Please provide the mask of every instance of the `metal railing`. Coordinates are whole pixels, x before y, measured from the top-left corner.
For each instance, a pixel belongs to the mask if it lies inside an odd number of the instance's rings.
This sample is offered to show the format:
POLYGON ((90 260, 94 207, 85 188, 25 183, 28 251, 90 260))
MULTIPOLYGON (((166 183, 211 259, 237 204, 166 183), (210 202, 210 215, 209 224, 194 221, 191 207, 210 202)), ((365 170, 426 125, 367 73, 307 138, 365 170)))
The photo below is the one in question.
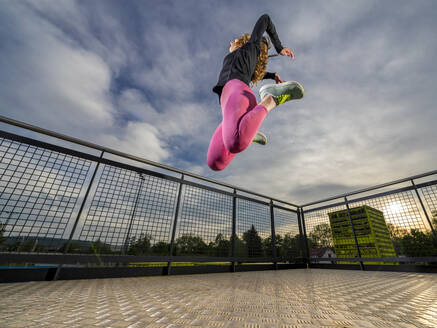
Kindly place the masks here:
POLYGON ((395 266, 408 263, 418 263, 430 265, 437 262, 437 182, 436 178, 437 170, 426 173, 335 196, 305 204, 300 206, 306 231, 306 253, 311 263, 338 264, 359 264, 361 269, 365 269, 365 265, 379 265, 383 264, 395 266))
POLYGON ((91 266, 96 265, 165 266, 167 275, 176 262, 190 262, 229 265, 234 272, 236 264, 246 262, 273 263, 276 268, 280 262, 319 264, 359 264, 363 270, 367 265, 410 263, 437 263, 437 183, 435 171, 300 205, 271 197, 74 138, 0 116, 0 121, 9 125, 36 132, 43 137, 48 136, 66 143, 62 146, 0 130, 0 264, 58 264, 56 278, 64 265, 91 266), (362 212, 379 210, 383 219, 359 216, 355 213, 363 206, 367 206, 362 212), (84 150, 74 150, 72 145, 80 145, 84 150), (384 222, 377 230, 373 228, 379 223, 384 222), (344 221, 338 220, 337 216, 342 216, 344 221))
POLYGON ((177 169, 0 116, 1 122, 85 147, 86 151, 80 151, 0 130, 0 263, 42 263, 59 264, 57 276, 63 265, 109 265, 114 264, 147 265, 157 262, 167 266, 168 274, 173 262, 188 262, 229 263, 234 271, 236 263, 249 262, 267 262, 275 265, 279 262, 298 262, 303 260, 301 224, 295 204, 177 169), (161 172, 144 168, 144 164, 158 168, 161 172), (106 154, 116 155, 120 160, 109 159, 106 154), (164 172, 180 174, 179 178, 164 172))

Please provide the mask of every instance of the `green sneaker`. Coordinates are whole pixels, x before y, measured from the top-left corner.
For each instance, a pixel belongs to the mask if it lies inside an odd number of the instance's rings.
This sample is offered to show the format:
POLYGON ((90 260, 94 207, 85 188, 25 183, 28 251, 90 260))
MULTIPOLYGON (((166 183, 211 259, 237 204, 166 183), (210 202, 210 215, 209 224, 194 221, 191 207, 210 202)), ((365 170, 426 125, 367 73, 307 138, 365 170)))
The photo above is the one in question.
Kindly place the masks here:
POLYGON ((277 105, 279 105, 293 99, 300 99, 304 97, 305 91, 303 87, 300 83, 293 81, 286 82, 277 84, 271 84, 263 86, 259 91, 260 96, 262 100, 266 95, 271 95, 274 99, 277 105))
POLYGON ((267 143, 267 139, 266 135, 261 132, 258 131, 252 142, 254 142, 262 145, 266 145, 267 143))

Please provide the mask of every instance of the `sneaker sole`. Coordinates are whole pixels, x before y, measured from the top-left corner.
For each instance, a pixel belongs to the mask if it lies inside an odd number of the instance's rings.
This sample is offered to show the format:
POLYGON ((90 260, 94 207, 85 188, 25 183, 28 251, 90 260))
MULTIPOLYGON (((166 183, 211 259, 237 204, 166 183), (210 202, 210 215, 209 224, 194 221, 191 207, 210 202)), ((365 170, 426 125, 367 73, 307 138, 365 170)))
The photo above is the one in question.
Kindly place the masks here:
POLYGON ((260 88, 259 92, 260 96, 264 90, 269 88, 274 87, 276 88, 284 86, 293 85, 297 86, 297 90, 292 90, 295 91, 300 90, 299 91, 297 95, 296 92, 293 92, 291 93, 292 99, 300 99, 304 97, 305 95, 305 90, 301 84, 299 82, 295 81, 288 81, 278 84, 272 84, 266 85, 260 88))
POLYGON ((257 135, 261 135, 264 140, 263 141, 265 142, 253 141, 254 142, 262 145, 266 145, 267 143, 267 136, 263 133, 258 131, 257 134, 257 135))

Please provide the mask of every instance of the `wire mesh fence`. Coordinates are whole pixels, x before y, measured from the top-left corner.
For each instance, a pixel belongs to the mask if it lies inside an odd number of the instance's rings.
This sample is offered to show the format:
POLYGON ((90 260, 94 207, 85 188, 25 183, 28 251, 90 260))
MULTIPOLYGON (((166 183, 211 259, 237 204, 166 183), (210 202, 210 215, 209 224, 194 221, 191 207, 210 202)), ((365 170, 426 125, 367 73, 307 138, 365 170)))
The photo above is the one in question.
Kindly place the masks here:
POLYGON ((174 255, 189 256, 206 256, 227 257, 231 256, 232 215, 232 196, 230 196, 192 186, 185 186, 182 197, 181 214, 177 225, 174 255))
POLYGON ((183 257, 195 262, 197 258, 215 259, 244 262, 244 258, 274 262, 281 261, 276 255, 285 254, 288 261, 296 260, 303 255, 296 242, 299 233, 296 210, 273 207, 277 222, 276 243, 277 251, 274 255, 273 247, 270 204, 258 195, 252 199, 246 192, 240 196, 235 189, 231 191, 186 180, 107 159, 100 158, 17 135, 2 132, 0 143, 1 168, 0 188, 0 252, 13 253, 52 253, 70 255, 78 254, 95 256, 101 265, 110 256, 113 263, 116 255, 126 261, 126 256, 148 256, 148 263, 154 260, 162 262, 183 257))
MULTIPOLYGON (((101 151, 100 158, 91 154, 0 131, 0 261, 11 254, 59 254, 64 256, 85 255, 89 257, 73 257, 78 265, 90 260, 101 265, 120 261, 125 264, 133 261, 169 263, 179 259, 194 262, 236 262, 253 261, 274 263, 302 261, 335 264, 385 264, 394 266, 404 262, 437 262, 437 180, 430 180, 437 172, 422 175, 427 181, 416 184, 408 179, 321 201, 299 206, 184 172, 171 171, 172 175, 161 173, 170 168, 160 167, 158 171, 152 171, 140 165, 146 161, 112 151, 111 158, 104 157, 106 149, 87 146, 101 151), (132 164, 115 160, 116 156, 130 160, 132 164), (188 174, 191 179, 184 179, 184 174, 188 174), (175 178, 175 172, 183 174, 175 178)), ((64 263, 66 256, 51 262, 45 257, 45 263, 64 263)))
POLYGON ((326 263, 352 264, 357 263, 350 258, 372 258, 373 260, 361 262, 367 265, 398 265, 418 258, 415 262, 431 263, 436 262, 437 250, 437 237, 435 231, 437 227, 437 213, 435 209, 437 202, 436 181, 430 181, 416 186, 412 180, 410 187, 395 188, 391 190, 380 193, 373 191, 373 195, 362 197, 358 194, 354 195, 354 199, 347 199, 345 196, 343 201, 319 207, 314 207, 304 212, 310 257, 313 262, 326 263), (342 258, 350 259, 341 261, 342 258))
MULTIPOLYGON (((75 253, 81 251, 80 244, 88 244, 94 248, 96 252, 103 254, 157 255, 169 255, 170 235, 176 201, 178 184, 172 181, 146 175, 140 172, 104 165, 99 181, 86 217, 83 221, 75 253)), ((74 252, 71 246, 69 251, 74 252)))
POLYGON ((91 162, 83 159, 7 139, 0 138, 0 154, 1 158, 0 169, 0 221, 1 227, 0 246, 3 250, 24 252, 35 251, 53 251, 62 247, 68 232, 67 228, 76 205, 82 188, 90 168, 91 162))
POLYGON ((285 260, 289 259, 298 258, 303 258, 304 254, 301 241, 302 240, 301 231, 300 233, 297 213, 277 208, 274 208, 275 237, 276 255, 285 260))
POLYGON ((431 185, 433 186, 429 186, 421 188, 420 190, 423 194, 425 202, 429 210, 430 215, 431 214, 432 222, 434 229, 437 229, 437 185, 431 185))
POLYGON ((266 256, 271 256, 272 252, 270 206, 242 199, 238 199, 237 204, 236 252, 237 256, 259 257, 266 256))

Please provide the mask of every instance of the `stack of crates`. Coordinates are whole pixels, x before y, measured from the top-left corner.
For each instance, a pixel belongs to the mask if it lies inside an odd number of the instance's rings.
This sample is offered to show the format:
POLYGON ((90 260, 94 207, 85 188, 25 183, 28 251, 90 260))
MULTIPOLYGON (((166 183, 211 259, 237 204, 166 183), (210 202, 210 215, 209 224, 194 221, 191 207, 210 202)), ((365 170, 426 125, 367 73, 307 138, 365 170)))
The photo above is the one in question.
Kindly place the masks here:
MULTIPOLYGON (((351 218, 361 255, 361 257, 396 257, 396 253, 382 212, 366 205, 349 209, 351 218)), ((332 232, 336 256, 338 258, 352 258, 358 256, 356 248, 355 242, 350 223, 347 210, 341 210, 332 213, 328 213, 332 232)), ((380 264, 397 265, 399 262, 364 262, 364 264, 380 264)), ((351 264, 357 262, 339 262, 337 263, 351 264)))

